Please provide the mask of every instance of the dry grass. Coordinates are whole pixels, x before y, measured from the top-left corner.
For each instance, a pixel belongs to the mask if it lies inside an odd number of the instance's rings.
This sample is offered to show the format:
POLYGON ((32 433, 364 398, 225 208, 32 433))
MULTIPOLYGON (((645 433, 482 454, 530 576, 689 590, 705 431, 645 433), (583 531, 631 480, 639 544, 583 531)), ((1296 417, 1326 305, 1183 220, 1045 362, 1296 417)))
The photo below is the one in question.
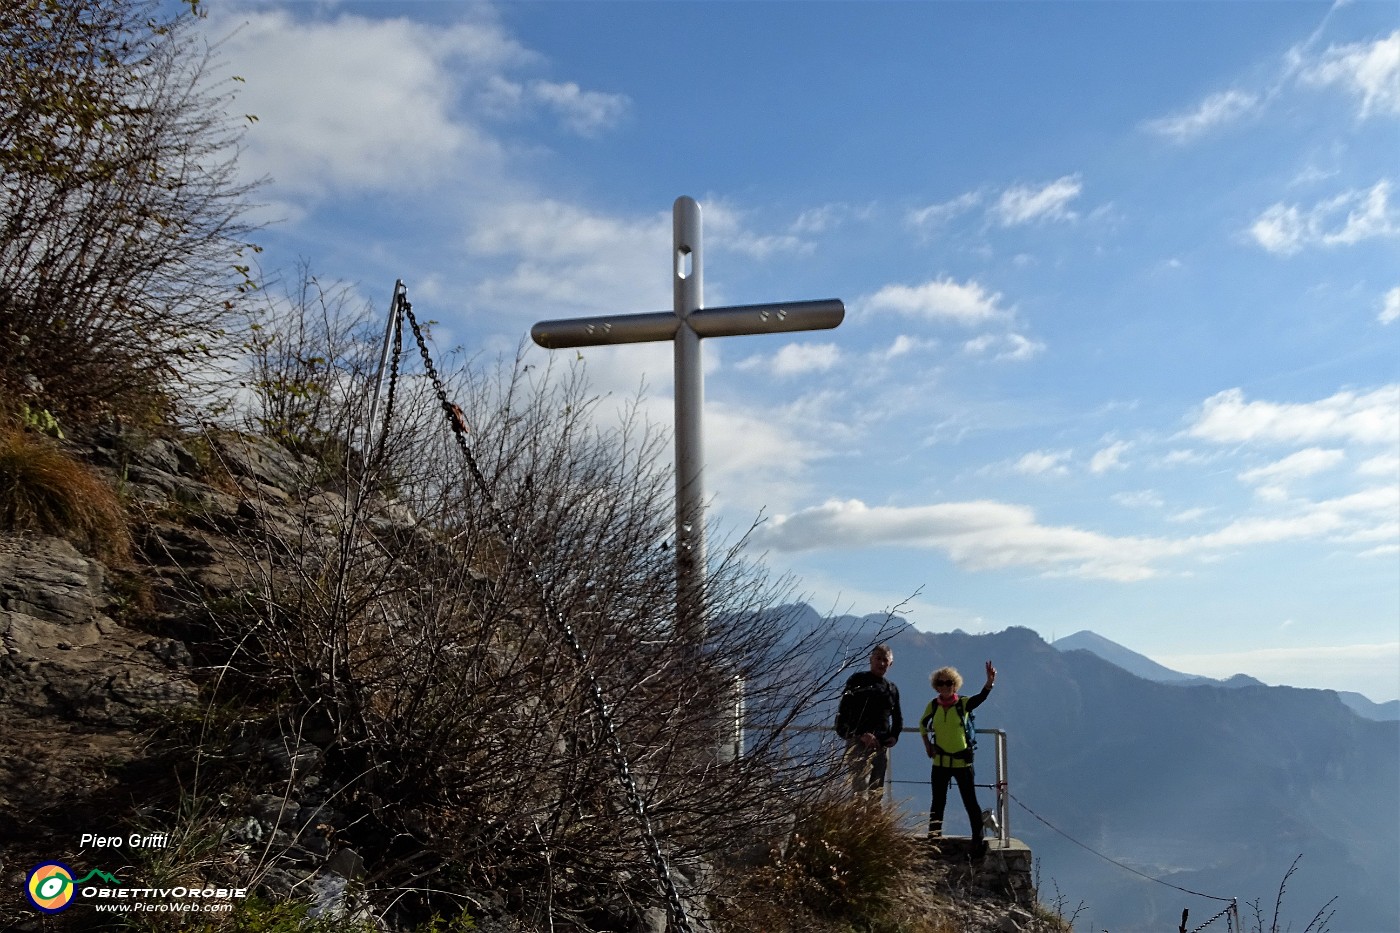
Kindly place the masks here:
POLYGON ((940 923, 936 906, 919 884, 920 860, 917 840, 901 830, 893 810, 878 804, 834 794, 802 810, 785 845, 775 846, 767 863, 745 873, 739 882, 739 894, 722 907, 724 925, 730 930, 763 930, 773 933, 823 933, 856 929, 894 933, 948 933, 940 923))
POLYGON ((0 427, 0 530, 37 532, 65 537, 85 551, 111 561, 123 562, 129 559, 131 543, 125 513, 114 491, 93 471, 44 438, 16 428, 0 427))

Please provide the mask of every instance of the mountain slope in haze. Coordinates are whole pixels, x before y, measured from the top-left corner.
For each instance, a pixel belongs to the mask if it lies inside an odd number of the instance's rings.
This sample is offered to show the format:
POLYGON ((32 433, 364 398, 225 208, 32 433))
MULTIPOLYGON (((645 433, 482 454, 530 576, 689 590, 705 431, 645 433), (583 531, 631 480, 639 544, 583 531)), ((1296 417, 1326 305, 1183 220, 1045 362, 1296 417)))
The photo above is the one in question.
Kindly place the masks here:
POLYGON ((1337 691, 1337 694, 1344 704, 1363 717, 1379 721, 1400 721, 1400 700, 1393 700, 1382 703, 1376 703, 1362 694, 1349 691, 1337 691))
MULTIPOLYGON (((1263 682, 1244 674, 1237 674, 1225 680, 1221 680, 1175 671, 1087 629, 1053 641, 1052 646, 1062 651, 1085 650, 1139 677, 1161 683, 1180 685, 1216 685, 1228 687, 1263 686, 1263 682)), ((1400 699, 1378 704, 1358 692, 1335 691, 1344 704, 1364 718, 1379 721, 1400 721, 1400 699)))

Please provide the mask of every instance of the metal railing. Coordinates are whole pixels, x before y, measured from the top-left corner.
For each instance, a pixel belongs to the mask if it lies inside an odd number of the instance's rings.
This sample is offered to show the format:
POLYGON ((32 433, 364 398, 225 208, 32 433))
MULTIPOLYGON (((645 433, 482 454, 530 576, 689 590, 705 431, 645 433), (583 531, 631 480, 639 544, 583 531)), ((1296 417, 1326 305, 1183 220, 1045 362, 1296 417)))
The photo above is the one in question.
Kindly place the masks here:
MULTIPOLYGON (((979 735, 992 735, 995 740, 994 758, 996 775, 994 783, 975 783, 975 787, 995 789, 997 796, 994 814, 996 819, 998 843, 1003 847, 1008 845, 1010 838, 1008 766, 1007 745, 1007 734, 1005 730, 977 728, 973 730, 979 735)), ((893 794, 893 773, 892 760, 894 748, 889 750, 891 759, 886 768, 886 792, 893 794)), ((902 734, 919 734, 918 727, 903 727, 902 734)))
MULTIPOLYGON (((997 825, 996 837, 1001 848, 1008 846, 1010 839, 1010 800, 1008 774, 1007 731, 1000 729, 976 728, 977 735, 992 735, 995 740, 994 756, 995 768, 995 783, 976 783, 975 787, 995 789, 997 795, 994 813, 997 825)), ((885 791, 893 800, 893 756, 895 749, 891 747, 885 773, 885 791)), ((831 726, 789 726, 785 731, 802 733, 831 734, 831 726)), ((919 733, 918 727, 904 727, 900 734, 919 733)))

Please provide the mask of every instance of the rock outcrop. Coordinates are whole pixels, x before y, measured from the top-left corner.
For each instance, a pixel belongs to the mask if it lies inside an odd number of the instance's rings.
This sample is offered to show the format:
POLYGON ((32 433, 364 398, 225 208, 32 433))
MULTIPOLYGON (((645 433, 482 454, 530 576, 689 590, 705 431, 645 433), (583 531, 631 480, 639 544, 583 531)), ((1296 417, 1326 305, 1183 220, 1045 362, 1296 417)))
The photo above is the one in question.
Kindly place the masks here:
POLYGON ((81 554, 64 539, 36 535, 0 536, 0 722, 0 838, 13 840, 26 836, 25 827, 55 819, 63 826, 78 817, 71 811, 111 784, 110 771, 136 759, 143 742, 143 732, 156 718, 196 701, 199 692, 190 675, 190 654, 178 640, 146 634, 112 619, 113 599, 102 563, 81 554))

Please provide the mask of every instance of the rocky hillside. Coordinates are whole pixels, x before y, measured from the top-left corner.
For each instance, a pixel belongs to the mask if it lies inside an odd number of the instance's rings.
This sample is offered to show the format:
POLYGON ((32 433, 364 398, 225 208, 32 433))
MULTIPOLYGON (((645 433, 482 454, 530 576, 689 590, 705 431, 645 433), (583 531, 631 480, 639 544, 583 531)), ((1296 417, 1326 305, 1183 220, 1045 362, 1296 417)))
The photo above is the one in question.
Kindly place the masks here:
MULTIPOLYGON (((322 466, 272 443, 231 435, 213 435, 186 442, 102 434, 70 451, 97 470, 125 502, 132 543, 130 558, 106 563, 61 537, 32 533, 0 533, 0 814, 0 927, 50 929, 55 922, 83 925, 77 915, 63 914, 41 927, 23 897, 25 874, 34 864, 50 860, 115 869, 110 856, 139 861, 142 854, 128 847, 105 854, 82 844, 84 835, 125 839, 134 833, 171 830, 185 792, 201 777, 189 744, 196 743, 218 673, 209 648, 198 640, 213 608, 265 583, 276 551, 306 536, 306 528, 337 521, 346 508, 343 497, 328 488, 308 489, 322 466)), ((326 803, 315 776, 322 754, 312 742, 248 741, 235 749, 260 776, 267 790, 214 817, 224 828, 230 863, 243 858, 259 844, 276 842, 280 855, 257 871, 260 889, 276 897, 297 893, 339 904, 347 881, 364 872, 355 851, 332 844, 342 816, 326 803), (328 873, 340 881, 317 883, 328 873)), ((388 523, 388 509, 379 508, 375 520, 388 523)))
MULTIPOLYGON (((325 764, 335 737, 313 721, 294 737, 266 733, 219 686, 226 672, 212 619, 277 574, 289 546, 312 552, 336 546, 335 529, 348 514, 344 490, 324 480, 324 466, 270 442, 230 434, 145 440, 109 431, 68 447, 120 494, 130 534, 129 549, 31 531, 0 534, 0 929, 36 930, 92 929, 108 918, 80 908, 42 918, 23 897, 27 872, 43 861, 193 887, 250 879, 251 892, 276 900, 299 899, 315 914, 383 924, 385 915, 363 893, 375 883, 377 839, 362 833, 325 764), (230 768, 241 775, 238 793, 200 793, 230 768), (161 847, 130 843, 160 838, 161 847)), ((920 924, 899 929, 964 932, 1067 929, 1022 893, 1015 899, 1000 889, 996 878, 955 850, 919 863, 915 884, 902 893, 920 924)), ((485 889, 465 876, 454 883, 455 903, 469 903, 477 931, 532 930, 511 908, 511 891, 485 889)), ((664 910, 624 908, 599 890, 591 929, 664 931, 664 910)), ((383 540, 411 541, 422 534, 407 511, 376 500, 364 515, 383 540)), ((424 832, 431 832, 432 814, 423 814, 424 832)))

